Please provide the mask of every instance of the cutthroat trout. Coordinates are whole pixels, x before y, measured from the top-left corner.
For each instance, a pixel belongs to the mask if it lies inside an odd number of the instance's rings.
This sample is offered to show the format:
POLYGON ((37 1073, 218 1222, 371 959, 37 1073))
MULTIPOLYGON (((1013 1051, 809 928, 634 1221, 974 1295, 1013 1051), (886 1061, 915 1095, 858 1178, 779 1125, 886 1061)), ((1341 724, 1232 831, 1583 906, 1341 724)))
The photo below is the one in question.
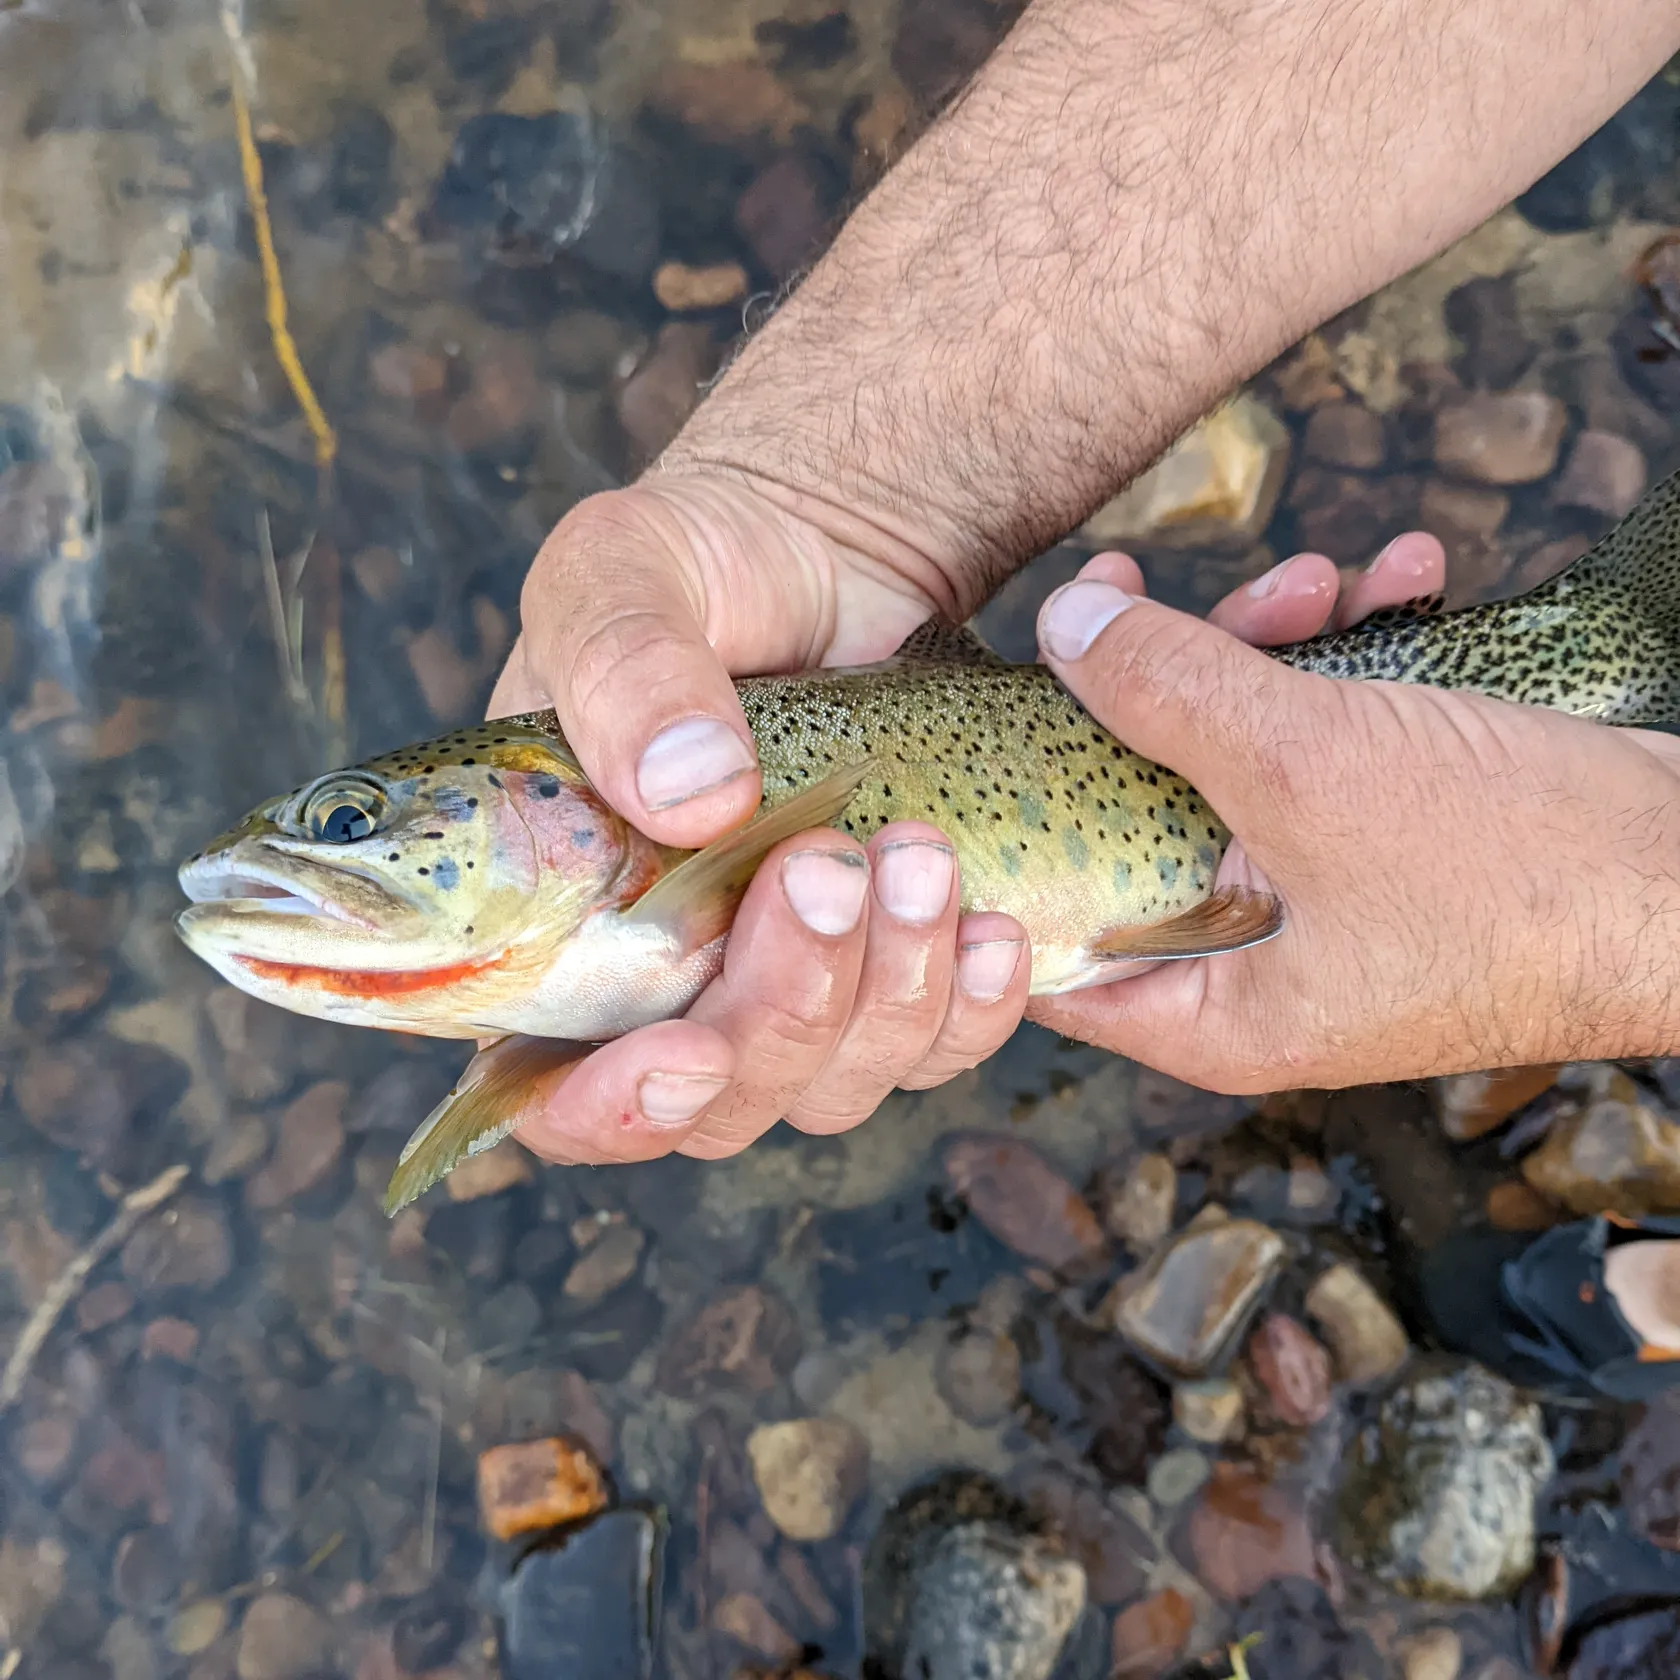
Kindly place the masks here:
MULTIPOLYGON (((765 797, 755 818, 698 853, 663 848, 628 826, 590 786, 551 712, 494 720, 331 773, 260 807, 180 868, 191 905, 177 921, 184 942, 235 985, 263 1000, 327 1020, 461 1039, 498 1037, 408 1142, 386 1198, 391 1213, 517 1124, 533 1078, 550 1076, 596 1044, 682 1012, 720 966, 734 912, 760 860, 785 836, 830 823, 863 840, 894 819, 927 819, 948 834, 958 854, 963 909, 1007 911, 1030 933, 1033 993, 1046 995, 1105 982, 1135 963, 1233 953, 1278 934, 1284 910, 1271 896, 1215 884, 1229 831, 1183 778, 1134 754, 1094 721, 1042 666, 1005 664, 964 630, 930 623, 877 666, 742 679, 737 685, 762 763, 765 797)), ((1283 663, 1335 677, 1430 683, 1628 725, 1680 722, 1680 473, 1658 486, 1591 552, 1525 597, 1444 614, 1433 599, 1377 615, 1356 628, 1275 651, 1283 663)))

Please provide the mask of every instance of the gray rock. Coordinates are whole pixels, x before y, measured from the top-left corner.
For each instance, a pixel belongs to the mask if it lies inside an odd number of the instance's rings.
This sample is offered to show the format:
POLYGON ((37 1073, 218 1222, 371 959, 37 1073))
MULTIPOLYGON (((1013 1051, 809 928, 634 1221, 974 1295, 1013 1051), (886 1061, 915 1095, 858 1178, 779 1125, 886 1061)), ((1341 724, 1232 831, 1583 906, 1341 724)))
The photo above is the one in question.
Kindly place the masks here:
POLYGON ((1482 1599, 1506 1593, 1531 1571, 1535 1555, 1534 1497, 1555 1469, 1538 1406, 1522 1400, 1510 1384, 1470 1361, 1435 1357, 1421 1362, 1385 1396, 1375 1419, 1358 1435, 1336 1502, 1338 1545, 1350 1562, 1411 1597, 1446 1600, 1482 1599))
POLYGON ((1047 1680, 1086 1604, 1086 1580, 1083 1568, 1040 1537, 1020 1535, 992 1524, 976 1523, 954 1529, 939 1543, 922 1571, 912 1603, 905 1672, 922 1680, 1047 1680))
POLYGON ((882 1680, 1046 1680, 1065 1655, 1083 1676, 1084 1635, 1098 1618, 1086 1612, 1089 1593, 1085 1571, 1023 1502, 986 1477, 970 1471, 949 1471, 911 1488, 885 1513, 864 1559, 862 1588, 866 1671, 882 1680))

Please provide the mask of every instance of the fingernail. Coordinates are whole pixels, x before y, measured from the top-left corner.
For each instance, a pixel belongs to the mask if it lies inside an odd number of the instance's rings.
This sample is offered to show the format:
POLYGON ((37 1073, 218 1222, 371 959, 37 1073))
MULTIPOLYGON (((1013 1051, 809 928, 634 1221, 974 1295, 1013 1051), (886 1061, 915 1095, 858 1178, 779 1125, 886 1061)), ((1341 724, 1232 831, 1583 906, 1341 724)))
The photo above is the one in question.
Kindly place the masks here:
POLYGON ((1246 596, 1255 599, 1263 599, 1275 593, 1291 562, 1285 561, 1274 566, 1246 586, 1246 596))
POLYGON ((642 754, 637 771, 637 789, 646 807, 655 811, 672 807, 717 788, 756 767, 751 749, 736 732, 717 719, 697 716, 669 726, 653 738, 642 754))
POLYGON ((1393 539, 1380 550, 1363 569, 1366 576, 1374 575, 1384 564, 1393 553, 1397 539, 1393 539))
POLYGON ((869 880, 867 861, 861 853, 812 849, 791 854, 782 863, 782 879, 788 902, 800 920, 813 931, 833 938, 853 931, 860 917, 869 880))
POLYGON ((1065 661, 1081 658, 1108 623, 1133 604, 1133 598, 1112 585, 1094 581, 1076 581, 1065 586, 1050 597, 1040 615, 1039 632, 1041 644, 1052 657, 1065 661))
POLYGON ((1013 939, 974 943, 959 948, 956 971, 959 985, 967 996, 978 1002, 994 1002, 1006 993, 1014 978, 1022 950, 1022 940, 1013 939))
POLYGON ((650 1072, 641 1079, 638 1086, 638 1106, 650 1124, 661 1127, 677 1126, 693 1120, 728 1084, 727 1078, 709 1075, 650 1072))
POLYGON ((939 920, 949 901, 954 873, 954 853, 950 847, 928 840, 893 842, 881 847, 874 857, 873 877, 876 895, 884 908, 897 920, 922 925, 939 920))

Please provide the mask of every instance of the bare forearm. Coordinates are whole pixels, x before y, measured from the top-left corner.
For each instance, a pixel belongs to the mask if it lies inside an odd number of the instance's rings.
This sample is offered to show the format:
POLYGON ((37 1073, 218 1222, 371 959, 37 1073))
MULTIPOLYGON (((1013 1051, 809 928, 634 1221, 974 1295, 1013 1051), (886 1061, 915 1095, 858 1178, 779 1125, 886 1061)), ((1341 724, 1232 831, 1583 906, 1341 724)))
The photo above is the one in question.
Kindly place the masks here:
POLYGON ((664 459, 666 471, 704 464, 741 468, 846 540, 858 521, 914 551, 970 606, 996 577, 1078 523, 1219 396, 1316 324, 1433 254, 1515 196, 1610 115, 1680 46, 1680 14, 1668 0, 1586 6, 1565 0, 1037 0, 963 98, 915 146, 852 218, 828 255, 743 354, 664 459))

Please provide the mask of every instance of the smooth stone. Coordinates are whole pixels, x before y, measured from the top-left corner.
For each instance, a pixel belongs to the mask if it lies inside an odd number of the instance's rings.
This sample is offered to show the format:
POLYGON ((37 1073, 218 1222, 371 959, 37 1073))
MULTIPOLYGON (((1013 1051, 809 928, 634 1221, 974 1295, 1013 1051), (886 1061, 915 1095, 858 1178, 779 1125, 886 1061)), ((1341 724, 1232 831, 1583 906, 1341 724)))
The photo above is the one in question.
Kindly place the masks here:
POLYGON ((1215 1364, 1283 1263, 1285 1241, 1267 1226, 1246 1219, 1229 1219, 1210 1227, 1188 1229, 1161 1248, 1136 1284, 1126 1291, 1115 1312, 1116 1329, 1139 1351, 1178 1376, 1200 1377, 1215 1364))
POLYGON ((1346 1262, 1330 1268, 1317 1279, 1305 1298, 1306 1311, 1319 1323, 1332 1346, 1339 1380, 1360 1385, 1391 1375, 1403 1363, 1410 1349, 1406 1335, 1395 1314, 1362 1275, 1346 1262))

